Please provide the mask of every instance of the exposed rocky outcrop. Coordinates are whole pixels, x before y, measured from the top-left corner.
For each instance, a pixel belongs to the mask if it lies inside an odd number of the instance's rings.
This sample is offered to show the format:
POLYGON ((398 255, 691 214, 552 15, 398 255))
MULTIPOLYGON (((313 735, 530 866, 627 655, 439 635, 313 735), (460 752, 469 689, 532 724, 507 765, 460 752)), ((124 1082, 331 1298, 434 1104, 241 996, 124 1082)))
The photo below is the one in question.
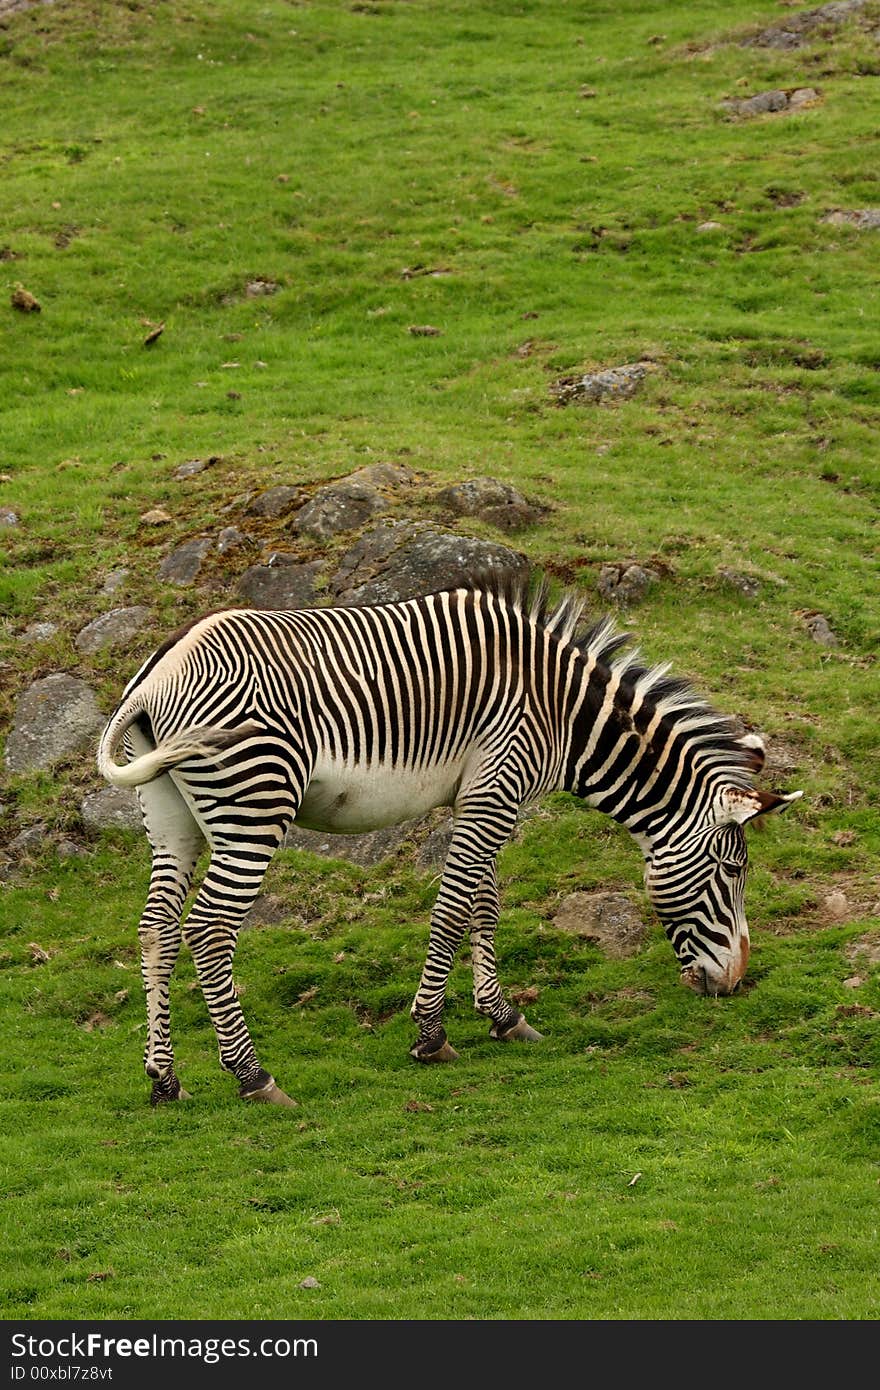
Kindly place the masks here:
POLYGON ((553 926, 558 930, 595 943, 612 959, 622 959, 638 954, 648 932, 637 904, 627 894, 611 892, 576 892, 563 899, 553 919, 553 926))

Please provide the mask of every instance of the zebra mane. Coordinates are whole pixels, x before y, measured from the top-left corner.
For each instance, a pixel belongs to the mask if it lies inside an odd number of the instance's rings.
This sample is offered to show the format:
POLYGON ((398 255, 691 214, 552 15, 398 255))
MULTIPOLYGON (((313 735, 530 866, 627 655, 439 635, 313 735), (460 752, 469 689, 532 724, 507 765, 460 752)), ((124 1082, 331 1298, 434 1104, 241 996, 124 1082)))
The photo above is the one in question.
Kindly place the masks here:
POLYGON ((590 621, 586 618, 587 598, 569 589, 552 601, 546 576, 533 572, 523 576, 507 571, 489 571, 472 574, 464 587, 492 593, 563 643, 577 648, 586 661, 608 667, 610 672, 652 706, 665 724, 729 767, 734 778, 747 788, 752 782, 750 759, 733 719, 722 714, 699 695, 688 680, 668 675, 670 664, 644 665, 632 635, 620 629, 613 615, 590 621))

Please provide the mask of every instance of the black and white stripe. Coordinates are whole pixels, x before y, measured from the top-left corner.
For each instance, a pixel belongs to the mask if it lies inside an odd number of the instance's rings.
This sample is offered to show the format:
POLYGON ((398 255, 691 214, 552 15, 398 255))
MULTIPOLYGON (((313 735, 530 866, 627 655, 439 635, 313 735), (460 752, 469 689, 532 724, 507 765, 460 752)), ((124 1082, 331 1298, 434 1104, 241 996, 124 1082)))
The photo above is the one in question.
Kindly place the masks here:
POLYGON ((199 979, 217 1034, 222 1065, 237 1077, 243 1095, 283 1102, 287 1099, 257 1060, 231 979, 237 929, 260 888, 267 865, 293 819, 309 828, 353 833, 408 819, 441 804, 454 807, 454 832, 432 917, 428 954, 411 1012, 419 1027, 413 1055, 424 1061, 453 1058, 441 1021, 452 957, 467 930, 471 933, 476 1008, 492 1020, 492 1037, 537 1037, 499 988, 493 948, 499 908, 494 864, 522 805, 552 790, 568 790, 628 827, 644 852, 647 888, 672 942, 687 982, 700 991, 729 994, 742 976, 749 955, 744 909, 745 821, 793 800, 753 790, 751 778, 763 760, 755 740, 737 740, 731 727, 663 668, 644 668, 608 620, 583 632, 580 602, 569 595, 551 609, 541 586, 531 591, 493 581, 389 605, 280 612, 233 610, 210 615, 172 637, 140 668, 104 731, 98 754, 99 769, 113 784, 137 786, 154 855, 153 875, 140 929, 149 1026, 145 1063, 158 1101, 179 1095, 170 1040, 168 981, 183 934, 194 956, 199 979), (182 929, 182 911, 203 837, 210 847, 210 865, 182 929), (115 762, 123 742, 131 761, 115 762))

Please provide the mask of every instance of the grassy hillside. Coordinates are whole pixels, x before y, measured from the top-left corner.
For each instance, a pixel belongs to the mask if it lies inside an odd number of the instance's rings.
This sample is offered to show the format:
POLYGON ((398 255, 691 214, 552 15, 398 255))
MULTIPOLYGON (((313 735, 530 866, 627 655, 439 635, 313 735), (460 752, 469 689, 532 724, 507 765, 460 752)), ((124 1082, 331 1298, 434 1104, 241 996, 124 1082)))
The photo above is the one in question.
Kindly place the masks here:
MULTIPOLYGON (((85 833, 80 801, 98 785, 89 748, 47 771, 3 779, 0 840, 43 825, 41 847, 5 859, 0 954, 4 1317, 633 1318, 875 1318, 880 1310, 875 1248, 879 1160, 880 761, 877 754, 878 228, 848 215, 880 207, 877 143, 880 5, 810 27, 798 48, 742 42, 806 10, 759 0, 554 5, 544 0, 99 4, 60 0, 6 17, 0 26, 0 410, 0 510, 2 643, 0 727, 32 680, 64 670, 90 682, 106 711, 152 646, 188 617, 232 602, 241 570, 291 538, 283 523, 243 523, 243 496, 282 482, 310 487, 379 460, 413 469, 426 516, 441 485, 490 474, 548 507, 542 521, 511 537, 466 518, 455 529, 513 545, 598 610, 601 566, 634 559, 661 577, 622 617, 644 649, 769 740, 768 786, 806 793, 787 816, 754 833, 748 898, 754 948, 746 989, 731 1000, 701 1000, 684 989, 658 923, 640 955, 617 962, 552 927, 559 901, 574 889, 621 888, 641 902, 640 857, 623 831, 565 798, 553 798, 501 858, 500 972, 509 989, 538 991, 528 1016, 547 1038, 538 1048, 497 1047, 472 1013, 466 957, 453 973, 448 1026, 462 1060, 446 1069, 414 1066, 408 1008, 421 969, 436 882, 407 849, 373 870, 286 850, 269 874, 287 913, 242 937, 235 970, 259 1053, 300 1106, 287 1114, 242 1106, 216 1064, 216 1044, 187 957, 171 991, 180 1075, 194 1101, 151 1112, 141 1065, 144 1027, 135 934, 150 862, 139 835, 85 833), (178 543, 232 524, 253 531, 254 548, 213 557, 189 588, 161 582, 158 563, 178 543), (638 361, 651 368, 633 399, 559 408, 550 389, 559 378, 638 361), (86 657, 74 643, 85 623, 115 604, 146 605, 149 619, 127 645, 86 657), (771 90, 808 90, 805 102, 753 117, 723 106, 771 90), (808 624, 821 613, 837 644, 818 645, 808 624), (40 313, 12 307, 18 285, 39 301, 40 313), (47 640, 22 640, 34 621, 57 626, 47 640), (101 586, 117 568, 130 572, 113 598, 101 586), (195 457, 212 463, 184 480, 175 471, 195 457), (87 854, 59 856, 64 838, 87 854)), ((303 550, 304 559, 333 556, 351 536, 303 550)))

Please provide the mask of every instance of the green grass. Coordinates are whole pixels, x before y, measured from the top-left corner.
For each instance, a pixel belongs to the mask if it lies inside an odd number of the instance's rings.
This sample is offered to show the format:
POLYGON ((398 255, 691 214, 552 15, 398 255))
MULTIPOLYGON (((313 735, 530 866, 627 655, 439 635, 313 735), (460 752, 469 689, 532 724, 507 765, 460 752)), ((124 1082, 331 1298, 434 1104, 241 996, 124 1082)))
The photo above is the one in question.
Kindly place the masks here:
MULTIPOLYGON (((752 839, 750 987, 732 1000, 702 1001, 678 986, 675 961, 656 924, 641 955, 616 963, 551 928, 556 903, 576 888, 639 887, 640 858, 624 833, 559 796, 502 855, 501 974, 507 987, 540 991, 527 1013, 547 1039, 535 1048, 492 1045, 472 1011, 466 959, 453 972, 447 1028, 462 1057, 453 1068, 414 1067, 408 1006, 421 968, 435 883, 404 855, 370 872, 287 852, 271 869, 269 887, 289 899, 289 919, 243 935, 235 970, 260 1056, 300 1105, 288 1114, 241 1106, 217 1065, 215 1043, 188 958, 180 960, 172 997, 180 1074, 194 1101, 152 1113, 141 1067, 144 1022, 134 935, 149 865, 139 838, 108 835, 81 861, 45 854, 10 871, 0 899, 3 1317, 876 1319, 880 978, 849 958, 852 944, 877 927, 880 778, 877 750, 877 233, 822 222, 829 210, 878 206, 876 47, 854 24, 794 52, 738 47, 740 33, 783 12, 757 3, 551 5, 543 0, 374 3, 96 5, 64 0, 12 18, 0 32, 0 159, 5 197, 0 269, 1 502, 22 519, 3 535, 1 719, 32 678, 67 669, 94 683, 107 710, 151 646, 189 616, 228 603, 245 560, 232 552, 192 590, 159 585, 155 569, 170 543, 229 523, 232 498, 274 482, 319 482, 380 458, 407 463, 432 488, 482 473, 507 479, 554 510, 513 542, 555 578, 593 595, 601 563, 630 556, 669 570, 627 621, 650 660, 668 660, 725 710, 762 729, 778 756, 777 789, 805 788, 802 804, 752 839), (124 650, 86 659, 72 645, 110 569, 133 568, 119 602, 149 604, 152 621, 124 650), (656 366, 637 398, 615 407, 556 409, 547 388, 561 374, 647 358, 656 366), (821 102, 800 112, 731 123, 718 110, 724 98, 802 84, 819 88, 821 102), (830 652, 810 641, 800 610, 825 613, 841 642, 830 652), (29 622, 50 618, 60 633, 36 649, 15 640, 29 622), (756 601, 724 586, 724 565, 761 580, 756 601), (4 307, 18 280, 42 302, 39 316, 4 307), (830 923, 820 904, 838 886, 852 904, 845 922, 830 923), (173 470, 195 456, 219 460, 186 483, 173 470), (244 287, 258 276, 278 283, 275 295, 248 299, 244 287), (138 518, 158 505, 173 519, 154 531, 138 518)), ((4 782, 2 836, 35 821, 82 839, 79 800, 96 781, 88 752, 47 773, 4 782)))

